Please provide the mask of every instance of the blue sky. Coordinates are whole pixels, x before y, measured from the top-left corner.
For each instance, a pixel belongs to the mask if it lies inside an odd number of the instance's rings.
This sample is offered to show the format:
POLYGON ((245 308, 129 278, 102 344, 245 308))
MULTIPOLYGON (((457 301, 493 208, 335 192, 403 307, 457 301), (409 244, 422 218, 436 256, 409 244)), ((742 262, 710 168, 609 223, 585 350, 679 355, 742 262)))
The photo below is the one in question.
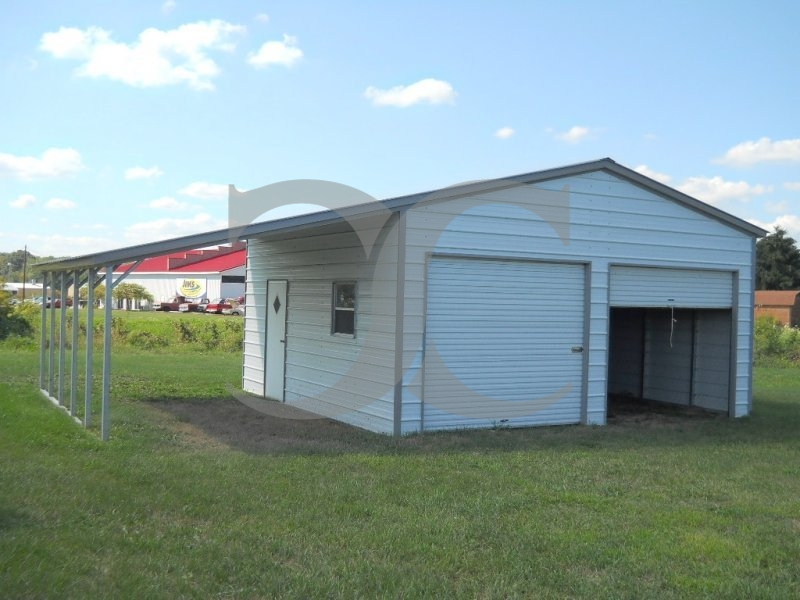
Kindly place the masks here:
POLYGON ((737 3, 725 2, 411 2, 207 2, 195 1, 43 2, 7 3, 0 24, 0 74, 3 94, 0 121, 0 251, 28 248, 36 255, 75 255, 226 226, 226 184, 246 189, 295 178, 327 179, 353 186, 379 198, 423 191, 470 180, 499 177, 608 156, 733 214, 769 228, 779 223, 800 239, 800 4, 791 2, 737 3))

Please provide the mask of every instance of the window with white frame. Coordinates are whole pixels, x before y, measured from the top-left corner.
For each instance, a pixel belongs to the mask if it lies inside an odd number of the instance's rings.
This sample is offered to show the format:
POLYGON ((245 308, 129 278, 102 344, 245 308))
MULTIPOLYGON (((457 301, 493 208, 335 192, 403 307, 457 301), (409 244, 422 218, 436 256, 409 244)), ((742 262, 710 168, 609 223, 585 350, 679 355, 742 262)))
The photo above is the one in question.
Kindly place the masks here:
POLYGON ((334 282, 333 287, 332 326, 332 333, 355 336, 356 287, 355 282, 334 282))

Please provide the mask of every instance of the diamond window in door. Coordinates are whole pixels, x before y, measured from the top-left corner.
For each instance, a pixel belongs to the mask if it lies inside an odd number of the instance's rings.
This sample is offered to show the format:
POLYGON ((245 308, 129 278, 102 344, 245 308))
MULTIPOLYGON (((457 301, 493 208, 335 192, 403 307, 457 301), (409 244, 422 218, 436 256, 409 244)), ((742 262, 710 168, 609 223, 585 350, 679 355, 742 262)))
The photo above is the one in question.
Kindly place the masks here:
POLYGON ((281 303, 279 298, 276 294, 276 296, 273 303, 273 307, 276 314, 280 311, 281 303))

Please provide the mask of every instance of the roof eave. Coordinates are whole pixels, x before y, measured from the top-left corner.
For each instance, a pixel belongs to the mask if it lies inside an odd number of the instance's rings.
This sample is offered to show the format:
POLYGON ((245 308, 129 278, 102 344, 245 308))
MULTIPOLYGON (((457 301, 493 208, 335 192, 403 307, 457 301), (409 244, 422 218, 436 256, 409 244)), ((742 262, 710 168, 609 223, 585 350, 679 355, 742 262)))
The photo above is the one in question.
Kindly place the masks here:
POLYGON ((48 271, 66 271, 121 264, 159 255, 196 249, 200 247, 245 240, 253 237, 279 233, 284 234, 343 221, 349 218, 364 218, 385 213, 387 209, 393 212, 402 212, 421 202, 433 202, 479 194, 504 188, 578 175, 594 171, 604 170, 721 222, 751 236, 762 237, 768 234, 766 230, 698 200, 679 191, 617 163, 608 157, 598 160, 495 179, 475 182, 338 209, 300 215, 272 221, 252 223, 244 227, 223 229, 59 260, 39 263, 38 267, 48 267, 48 271))

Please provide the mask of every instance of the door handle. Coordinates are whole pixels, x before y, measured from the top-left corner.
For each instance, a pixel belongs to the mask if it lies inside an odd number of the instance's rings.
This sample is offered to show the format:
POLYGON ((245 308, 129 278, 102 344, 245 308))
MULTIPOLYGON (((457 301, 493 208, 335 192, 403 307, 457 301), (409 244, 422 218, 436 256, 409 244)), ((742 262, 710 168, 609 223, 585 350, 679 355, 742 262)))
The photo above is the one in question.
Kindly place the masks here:
POLYGON ((583 346, 572 346, 571 351, 573 353, 582 353, 584 350, 583 346))

